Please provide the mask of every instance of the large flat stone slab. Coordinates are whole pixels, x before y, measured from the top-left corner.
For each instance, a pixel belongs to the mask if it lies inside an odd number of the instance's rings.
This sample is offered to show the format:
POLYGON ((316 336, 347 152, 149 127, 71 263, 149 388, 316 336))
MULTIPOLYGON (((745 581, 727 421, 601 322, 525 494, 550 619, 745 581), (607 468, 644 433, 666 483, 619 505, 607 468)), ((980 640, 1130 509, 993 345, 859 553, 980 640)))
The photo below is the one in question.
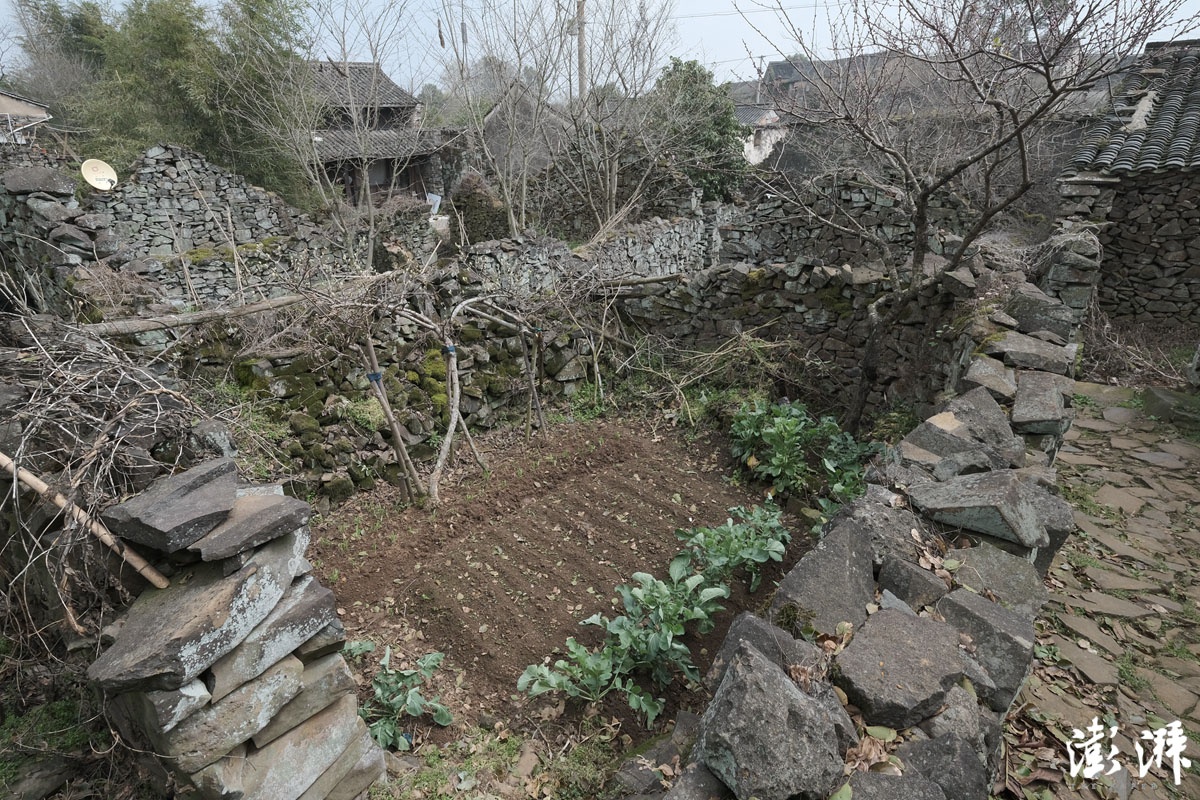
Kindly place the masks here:
POLYGON ((974 657, 985 670, 995 686, 994 692, 979 693, 992 710, 1004 712, 1008 709, 1031 665, 1034 640, 1034 631, 1032 619, 990 601, 966 589, 957 589, 941 599, 938 604, 938 610, 950 625, 971 637, 975 650, 974 657))
POLYGON ((1028 499, 1018 476, 1011 469, 972 475, 959 476, 940 483, 928 483, 909 487, 908 492, 912 504, 934 520, 994 536, 1032 548, 1046 546, 1051 542, 1046 530, 1028 499))
POLYGON ((107 691, 176 689, 189 682, 238 645, 269 614, 289 586, 302 563, 309 538, 307 528, 271 542, 254 555, 240 570, 227 577, 218 563, 192 565, 176 575, 168 589, 147 589, 126 612, 126 620, 115 643, 88 668, 89 679, 107 691))
POLYGON ((835 682, 861 711, 868 724, 884 725, 900 729, 915 725, 937 711, 949 690, 962 678, 957 633, 950 627, 930 619, 910 616, 899 611, 883 610, 871 616, 835 660, 836 669, 835 682))
MULTIPOLYGON (((860 527, 852 524, 837 524, 815 548, 804 556, 783 580, 777 590, 770 607, 771 618, 784 629, 809 627, 816 631, 831 635, 836 633, 839 622, 849 622, 856 626, 866 619, 866 605, 873 601, 875 588, 873 573, 871 544, 869 538, 860 534, 860 527), (831 574, 837 576, 837 590, 832 592, 829 582, 831 574)), ((800 629, 788 633, 799 634, 800 629)))
POLYGON ((210 532, 188 546, 189 550, 199 553, 203 561, 213 561, 233 556, 296 530, 307 523, 311 515, 311 507, 304 500, 280 495, 268 494, 264 495, 245 495, 237 497, 227 518, 210 532))
POLYGON ((960 738, 967 742, 981 763, 985 762, 989 753, 986 743, 985 726, 979 703, 975 693, 967 691, 961 684, 950 688, 947 693, 944 706, 940 711, 920 724, 920 728, 932 739, 950 735, 960 738))
POLYGON ((132 694, 128 700, 141 703, 140 718, 145 729, 167 732, 192 713, 210 702, 212 698, 204 683, 197 679, 177 689, 132 694))
POLYGON ((339 618, 335 619, 296 649, 295 653, 303 662, 307 664, 330 654, 341 652, 346 640, 345 629, 339 618))
POLYGON ((865 494, 848 505, 837 516, 836 525, 857 525, 857 531, 851 528, 851 535, 869 540, 871 549, 873 570, 879 570, 887 558, 896 558, 908 561, 916 560, 919 554, 919 547, 909 534, 913 529, 922 530, 923 526, 918 516, 909 508, 903 496, 878 485, 869 484, 865 494))
POLYGON ((1011 415, 1012 428, 1019 433, 1060 435, 1069 429, 1075 413, 1066 407, 1061 389, 1063 380, 1060 376, 1045 372, 1021 370, 1017 373, 1018 388, 1011 415))
POLYGON ((974 357, 961 381, 962 389, 984 388, 997 400, 1010 402, 1014 399, 1017 389, 1014 370, 999 360, 981 354, 974 357))
POLYGON ((158 479, 145 491, 125 502, 106 509, 101 517, 113 533, 131 541, 168 553, 187 547, 227 518, 236 500, 236 468, 232 459, 215 459, 175 475, 158 479))
POLYGON ((312 576, 306 575, 296 579, 266 618, 249 633, 235 648, 212 665, 208 682, 213 699, 218 700, 244 683, 256 677, 314 635, 336 618, 333 592, 322 586, 312 576))
POLYGON ((384 751, 375 745, 368 749, 351 770, 331 792, 326 796, 325 800, 357 800, 376 782, 386 777, 386 767, 384 751))
POLYGON ((750 643, 760 653, 786 672, 790 666, 815 667, 822 662, 822 651, 809 642, 794 638, 792 634, 748 612, 742 612, 732 623, 721 647, 704 679, 705 686, 714 691, 720 683, 740 644, 744 641, 750 643))
POLYGON ((951 549, 946 554, 946 559, 956 559, 960 564, 954 575, 956 582, 980 593, 990 590, 1001 604, 1016 611, 1026 617, 1034 618, 1048 598, 1048 594, 1040 574, 1031 562, 984 543, 978 546, 966 549, 951 549))
POLYGON ((947 798, 985 798, 988 794, 988 771, 968 741, 956 735, 945 735, 934 739, 916 742, 906 742, 896 753, 907 768, 920 774, 939 787, 947 798))
POLYGON ((358 734, 352 738, 350 743, 337 758, 304 793, 298 800, 324 800, 341 785, 344 780, 364 758, 369 758, 382 752, 372 738, 366 724, 360 719, 357 725, 358 734))
POLYGON ((993 449, 1016 468, 1024 464, 1025 447, 1022 439, 1013 435, 1007 414, 990 393, 982 389, 974 389, 950 400, 944 412, 951 414, 958 424, 964 426, 969 436, 993 449))
POLYGON ((1195 431, 1200 431, 1200 395, 1187 393, 1159 387, 1149 387, 1143 391, 1144 412, 1161 420, 1168 421, 1183 429, 1195 431))
POLYGON ((267 724, 277 711, 301 690, 300 675, 304 669, 298 659, 289 657, 253 681, 244 685, 221 701, 198 710, 165 735, 151 736, 161 754, 173 762, 176 767, 186 773, 193 773, 225 756, 237 745, 247 741, 267 724))
POLYGON ((1073 367, 1078 346, 1072 344, 1061 346, 1048 343, 1014 331, 1006 331, 983 345, 983 349, 986 354, 1000 357, 1004 363, 1019 369, 1039 370, 1062 375, 1069 375, 1073 367))
POLYGON ((245 791, 243 800, 296 800, 305 793, 338 758, 361 732, 356 697, 343 696, 323 711, 249 756, 244 774, 245 791))
POLYGON ((253 736, 255 747, 262 748, 327 707, 342 696, 356 691, 357 687, 354 678, 341 654, 333 653, 306 665, 301 676, 302 691, 281 709, 264 728, 253 736))
POLYGON ((1075 322, 1074 311, 1057 299, 1050 297, 1034 284, 1026 282, 1018 287, 1005 305, 1005 311, 1018 321, 1019 329, 1022 333, 1030 334, 1041 331, 1047 331, 1067 341, 1072 337, 1075 322))
POLYGON ((41 166, 31 166, 29 167, 15 167, 0 174, 0 180, 9 194, 28 194, 39 192, 61 197, 71 197, 77 189, 73 175, 67 172, 41 166))
POLYGON ((945 582, 931 571, 922 568, 916 564, 890 556, 884 563, 879 575, 879 584, 880 588, 891 592, 915 610, 934 603, 949 591, 945 582))
POLYGON ((742 643, 702 719, 700 734, 692 754, 742 800, 756 797, 765 800, 824 800, 841 779, 844 754, 839 750, 834 722, 827 704, 802 691, 790 677, 750 645, 742 643))

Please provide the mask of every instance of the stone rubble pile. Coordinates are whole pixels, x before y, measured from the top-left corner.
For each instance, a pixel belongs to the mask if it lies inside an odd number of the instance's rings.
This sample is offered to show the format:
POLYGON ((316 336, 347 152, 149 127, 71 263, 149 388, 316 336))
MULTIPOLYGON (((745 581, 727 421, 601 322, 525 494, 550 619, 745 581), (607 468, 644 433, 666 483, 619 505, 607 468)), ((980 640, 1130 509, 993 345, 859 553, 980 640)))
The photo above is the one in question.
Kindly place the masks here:
POLYGON ((384 757, 358 714, 355 681, 340 652, 344 639, 332 592, 316 582, 303 555, 309 542, 309 505, 272 487, 238 487, 233 461, 219 458, 154 482, 146 491, 103 512, 104 521, 114 533, 161 557, 170 587, 145 590, 106 633, 112 643, 88 669, 88 677, 107 695, 109 716, 127 739, 158 755, 180 784, 195 787, 194 797, 233 800, 352 800, 384 774, 384 757))

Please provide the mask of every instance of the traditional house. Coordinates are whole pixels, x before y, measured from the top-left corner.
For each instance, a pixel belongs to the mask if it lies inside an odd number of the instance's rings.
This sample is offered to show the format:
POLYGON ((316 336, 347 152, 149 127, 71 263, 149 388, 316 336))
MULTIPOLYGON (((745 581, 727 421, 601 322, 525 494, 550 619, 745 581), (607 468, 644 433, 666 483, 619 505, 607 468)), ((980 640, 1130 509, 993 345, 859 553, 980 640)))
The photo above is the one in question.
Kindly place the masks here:
POLYGON ((0 144, 27 144, 35 126, 49 121, 51 117, 48 106, 6 91, 0 90, 0 144))
POLYGON ((347 199, 357 204, 369 198, 376 202, 399 196, 410 196, 425 201, 428 195, 443 195, 443 185, 441 152, 446 142, 444 132, 422 129, 421 102, 387 77, 377 62, 313 62, 313 92, 325 108, 323 123, 312 135, 314 151, 331 183, 344 188, 347 199))
POLYGON ((1108 113, 1086 132, 1062 179, 1064 195, 1071 198, 1070 216, 1097 226, 1103 255, 1097 295, 1100 307, 1114 317, 1157 318, 1165 322, 1200 322, 1200 40, 1147 44, 1142 59, 1113 90, 1108 113))

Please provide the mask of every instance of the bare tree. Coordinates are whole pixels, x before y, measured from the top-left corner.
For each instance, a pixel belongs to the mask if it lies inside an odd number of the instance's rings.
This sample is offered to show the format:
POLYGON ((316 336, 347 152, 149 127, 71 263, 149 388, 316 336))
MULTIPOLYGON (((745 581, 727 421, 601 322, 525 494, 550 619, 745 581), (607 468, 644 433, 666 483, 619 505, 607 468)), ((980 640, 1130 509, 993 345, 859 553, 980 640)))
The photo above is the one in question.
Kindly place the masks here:
POLYGON ((940 192, 970 184, 978 212, 961 249, 949 255, 953 264, 996 216, 1030 189, 1031 134, 1071 109, 1105 81, 1122 73, 1147 39, 1179 17, 1184 0, 1026 0, 1017 4, 991 4, 973 0, 901 0, 889 14, 866 0, 853 0, 830 23, 830 45, 822 47, 792 19, 781 3, 771 3, 788 34, 786 51, 800 54, 787 59, 799 77, 777 100, 803 126, 820 126, 851 146, 842 152, 889 183, 900 182, 903 204, 913 219, 912 279, 922 277, 930 231, 929 202, 940 192))
MULTIPOLYGON (((967 189, 974 202, 973 215, 959 245, 945 253, 944 269, 955 270, 973 242, 1031 188, 1034 134, 1123 72, 1149 38, 1175 22, 1178 30, 1194 27, 1195 18, 1180 25, 1185 0, 1027 0, 1014 4, 961 0, 902 0, 884 9, 869 0, 853 0, 830 13, 827 45, 803 29, 778 0, 769 3, 788 38, 776 43, 795 73, 785 92, 777 92, 777 101, 800 125, 823 130, 826 139, 843 142, 842 155, 883 186, 898 186, 900 207, 911 220, 913 241, 906 265, 891 264, 893 273, 906 266, 908 280, 895 282, 902 296, 889 298, 893 311, 876 325, 864 358, 868 376, 878 355, 879 338, 930 274, 929 243, 935 229, 930 206, 942 192, 967 189)), ((850 421, 855 423, 862 410, 861 400, 850 421)))
POLYGON ((644 0, 632 10, 620 0, 558 0, 554 4, 524 0, 478 0, 469 8, 444 0, 441 31, 449 55, 447 72, 455 79, 452 88, 462 94, 460 111, 508 210, 513 234, 530 225, 538 205, 568 203, 592 218, 592 228, 601 228, 637 202, 649 180, 662 166, 669 127, 659 124, 672 113, 654 95, 656 80, 665 63, 672 40, 671 0, 644 0))

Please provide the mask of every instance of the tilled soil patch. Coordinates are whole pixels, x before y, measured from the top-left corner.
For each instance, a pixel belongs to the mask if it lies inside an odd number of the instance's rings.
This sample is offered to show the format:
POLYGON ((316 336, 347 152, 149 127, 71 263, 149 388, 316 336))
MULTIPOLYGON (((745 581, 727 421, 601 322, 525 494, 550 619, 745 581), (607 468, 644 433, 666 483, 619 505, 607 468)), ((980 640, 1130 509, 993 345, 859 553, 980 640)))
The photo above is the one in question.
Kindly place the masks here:
MULTIPOLYGON (((495 434, 480 442, 490 471, 485 475, 463 456, 442 489, 442 506, 435 510, 401 507, 396 490, 384 488, 354 498, 316 528, 310 558, 322 580, 334 590, 349 638, 375 640, 378 649, 361 663, 365 681, 386 646, 393 648, 393 668, 434 650, 447 654, 434 688, 462 724, 492 719, 514 721, 532 711, 528 699, 516 694, 516 681, 527 666, 559 652, 570 635, 589 646, 600 640, 600 629, 579 623, 599 611, 614 616, 613 588, 640 570, 664 577, 669 560, 680 550, 675 529, 724 523, 730 507, 759 503, 762 497, 728 479, 731 466, 720 442, 683 440, 674 429, 656 431, 638 422, 595 421, 557 424, 527 443, 513 433, 495 434)), ((774 583, 800 554, 807 538, 791 525, 795 539, 786 562, 767 571, 761 590, 751 597, 737 584, 715 631, 689 643, 698 666, 704 670, 737 610, 764 604, 774 583)), ((668 714, 681 706, 702 707, 706 698, 677 688, 668 693, 668 714)), ((605 710, 624 719, 632 718, 616 700, 605 710)), ((546 703, 538 700, 533 707, 545 711, 546 703)))

